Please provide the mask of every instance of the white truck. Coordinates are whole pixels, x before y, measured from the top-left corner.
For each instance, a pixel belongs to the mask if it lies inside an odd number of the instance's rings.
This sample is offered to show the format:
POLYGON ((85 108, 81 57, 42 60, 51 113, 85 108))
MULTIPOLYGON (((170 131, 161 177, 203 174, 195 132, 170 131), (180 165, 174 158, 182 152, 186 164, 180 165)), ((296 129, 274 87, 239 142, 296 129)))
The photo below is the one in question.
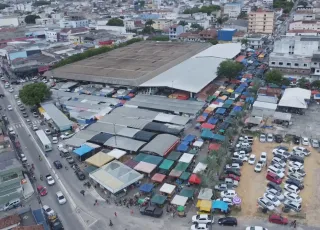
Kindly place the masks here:
POLYGON ((55 183, 55 179, 54 181, 53 177, 49 174, 45 176, 47 181, 48 185, 54 185, 55 183))
POLYGON ((43 130, 38 130, 37 129, 36 134, 38 137, 41 143, 44 150, 44 151, 48 152, 46 151, 51 151, 52 149, 52 144, 51 142, 43 130))

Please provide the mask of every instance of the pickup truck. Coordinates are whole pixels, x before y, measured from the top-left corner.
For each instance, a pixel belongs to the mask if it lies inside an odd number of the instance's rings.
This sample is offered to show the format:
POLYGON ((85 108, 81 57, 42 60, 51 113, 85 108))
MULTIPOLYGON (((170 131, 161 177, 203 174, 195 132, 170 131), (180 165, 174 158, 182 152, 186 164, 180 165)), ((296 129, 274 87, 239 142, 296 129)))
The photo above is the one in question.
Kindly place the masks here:
POLYGON ((45 176, 47 181, 48 185, 54 185, 55 183, 55 179, 54 181, 53 177, 49 174, 45 176))

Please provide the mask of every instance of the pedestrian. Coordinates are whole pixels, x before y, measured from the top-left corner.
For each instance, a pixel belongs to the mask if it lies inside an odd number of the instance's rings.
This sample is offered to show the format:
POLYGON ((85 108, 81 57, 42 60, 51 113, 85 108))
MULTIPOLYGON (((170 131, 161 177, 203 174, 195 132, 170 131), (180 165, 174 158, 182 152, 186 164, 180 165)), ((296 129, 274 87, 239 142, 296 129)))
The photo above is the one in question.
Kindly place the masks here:
POLYGON ((131 210, 130 214, 133 215, 133 210, 131 210))
POLYGON ((265 167, 266 165, 266 169, 268 167, 268 163, 266 161, 265 167))
POLYGON ((115 217, 117 217, 117 212, 114 212, 115 217))
POLYGON ((110 218, 109 226, 113 226, 113 224, 110 218))
POLYGON ((129 202, 127 202, 126 207, 129 208, 129 202))
POLYGON ((98 202, 99 201, 95 200, 94 206, 96 206, 98 202))

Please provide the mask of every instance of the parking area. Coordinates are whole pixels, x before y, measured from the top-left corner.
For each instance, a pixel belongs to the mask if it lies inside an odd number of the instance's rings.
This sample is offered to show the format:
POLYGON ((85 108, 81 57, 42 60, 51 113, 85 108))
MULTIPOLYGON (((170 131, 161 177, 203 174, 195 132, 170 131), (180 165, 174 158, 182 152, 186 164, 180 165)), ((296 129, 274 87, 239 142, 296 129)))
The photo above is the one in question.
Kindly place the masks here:
MULTIPOLYGON (((275 147, 280 145, 277 143, 260 143, 259 139, 257 136, 252 147, 252 152, 256 157, 256 162, 258 161, 262 152, 267 152, 267 165, 263 167, 262 171, 258 173, 254 171, 255 165, 251 165, 246 163, 242 166, 241 173, 241 182, 236 190, 239 196, 242 200, 241 211, 237 215, 245 217, 265 216, 266 219, 270 212, 263 214, 257 203, 257 199, 263 196, 266 191, 268 180, 266 179, 267 171, 267 167, 269 167, 273 158, 273 154, 272 152, 275 147)), ((291 210, 288 214, 282 211, 283 204, 275 208, 274 212, 281 213, 291 219, 297 218, 300 223, 305 223, 312 226, 320 226, 320 221, 318 217, 320 215, 320 211, 318 208, 320 204, 319 186, 320 172, 319 166, 320 162, 320 154, 310 146, 306 148, 312 152, 310 156, 305 157, 304 168, 306 175, 303 182, 305 188, 298 194, 302 199, 302 208, 299 214, 291 210)), ((283 190, 283 195, 286 190, 284 190, 285 181, 287 180, 288 172, 288 162, 287 164, 285 173, 285 177, 280 185, 283 190)), ((280 144, 289 148, 290 153, 295 145, 288 143, 280 144)))

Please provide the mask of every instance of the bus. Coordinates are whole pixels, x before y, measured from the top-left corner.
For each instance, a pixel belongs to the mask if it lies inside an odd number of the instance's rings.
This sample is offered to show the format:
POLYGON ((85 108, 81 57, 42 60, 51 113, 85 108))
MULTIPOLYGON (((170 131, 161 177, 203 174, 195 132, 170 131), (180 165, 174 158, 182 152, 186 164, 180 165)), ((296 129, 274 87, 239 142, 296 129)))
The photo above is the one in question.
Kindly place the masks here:
POLYGON ((52 144, 51 142, 43 130, 38 130, 37 129, 36 134, 38 137, 41 143, 44 150, 44 151, 48 152, 46 151, 51 151, 52 149, 52 144))

